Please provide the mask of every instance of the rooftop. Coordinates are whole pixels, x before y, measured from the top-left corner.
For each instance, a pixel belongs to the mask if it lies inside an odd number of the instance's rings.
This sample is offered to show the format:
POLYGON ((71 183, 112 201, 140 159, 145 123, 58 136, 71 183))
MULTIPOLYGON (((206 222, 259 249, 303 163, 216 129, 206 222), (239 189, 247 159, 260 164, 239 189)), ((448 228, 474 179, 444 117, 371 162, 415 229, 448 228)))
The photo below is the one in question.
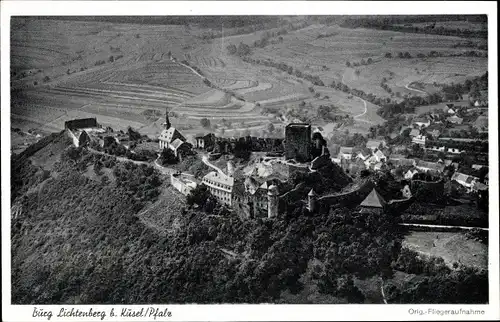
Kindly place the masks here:
POLYGON ((205 175, 203 179, 205 180, 209 180, 222 184, 228 185, 232 187, 234 184, 234 178, 220 173, 216 171, 212 171, 205 175))
POLYGON ((360 206, 365 207, 379 208, 383 208, 386 204, 386 203, 382 196, 377 192, 375 188, 370 192, 370 193, 363 201, 360 205, 360 206))

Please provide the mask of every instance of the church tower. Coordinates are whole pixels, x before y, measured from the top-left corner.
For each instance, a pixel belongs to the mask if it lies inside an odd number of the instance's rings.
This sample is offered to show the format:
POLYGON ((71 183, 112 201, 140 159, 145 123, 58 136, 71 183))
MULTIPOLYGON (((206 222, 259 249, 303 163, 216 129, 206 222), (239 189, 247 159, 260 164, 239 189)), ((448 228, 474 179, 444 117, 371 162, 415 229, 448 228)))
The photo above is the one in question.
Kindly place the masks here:
POLYGON ((171 123, 170 123, 168 110, 166 110, 166 119, 164 124, 163 124, 166 130, 167 130, 171 127, 171 123))

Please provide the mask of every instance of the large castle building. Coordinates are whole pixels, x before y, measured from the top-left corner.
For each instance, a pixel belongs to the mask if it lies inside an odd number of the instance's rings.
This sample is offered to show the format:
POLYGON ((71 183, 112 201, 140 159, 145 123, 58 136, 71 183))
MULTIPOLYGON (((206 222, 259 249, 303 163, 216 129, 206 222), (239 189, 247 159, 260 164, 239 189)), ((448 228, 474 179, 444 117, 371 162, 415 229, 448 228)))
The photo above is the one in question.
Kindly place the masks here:
POLYGON ((294 159, 299 162, 305 162, 310 161, 311 157, 311 125, 307 123, 289 123, 285 128, 285 159, 294 159))

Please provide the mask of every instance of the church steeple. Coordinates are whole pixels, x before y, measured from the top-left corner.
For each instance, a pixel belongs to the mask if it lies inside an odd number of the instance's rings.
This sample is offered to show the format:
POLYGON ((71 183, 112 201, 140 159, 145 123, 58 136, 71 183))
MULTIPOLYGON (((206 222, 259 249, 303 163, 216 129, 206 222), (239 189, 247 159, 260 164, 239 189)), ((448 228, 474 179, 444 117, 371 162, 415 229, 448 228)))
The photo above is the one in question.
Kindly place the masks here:
POLYGON ((164 125, 166 130, 168 130, 171 126, 171 124, 169 120, 168 110, 166 110, 166 119, 164 125))

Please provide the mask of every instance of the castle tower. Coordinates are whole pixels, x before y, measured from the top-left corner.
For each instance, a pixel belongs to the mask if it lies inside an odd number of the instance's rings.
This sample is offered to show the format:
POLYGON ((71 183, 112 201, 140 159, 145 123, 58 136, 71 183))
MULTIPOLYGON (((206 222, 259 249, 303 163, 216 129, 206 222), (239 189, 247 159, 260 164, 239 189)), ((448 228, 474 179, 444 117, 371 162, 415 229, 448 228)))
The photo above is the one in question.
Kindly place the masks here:
POLYGON ((171 124, 169 120, 168 110, 166 110, 166 120, 164 124, 163 124, 166 130, 168 130, 171 126, 171 124))
POLYGON ((234 165, 232 161, 228 161, 227 164, 227 174, 229 177, 233 177, 234 175, 234 165))
POLYGON ((273 218, 277 217, 278 213, 278 191, 276 186, 275 185, 271 185, 268 190, 268 218, 273 218))
POLYGON ((317 208, 317 195, 312 188, 308 194, 308 208, 310 212, 315 212, 317 208))

